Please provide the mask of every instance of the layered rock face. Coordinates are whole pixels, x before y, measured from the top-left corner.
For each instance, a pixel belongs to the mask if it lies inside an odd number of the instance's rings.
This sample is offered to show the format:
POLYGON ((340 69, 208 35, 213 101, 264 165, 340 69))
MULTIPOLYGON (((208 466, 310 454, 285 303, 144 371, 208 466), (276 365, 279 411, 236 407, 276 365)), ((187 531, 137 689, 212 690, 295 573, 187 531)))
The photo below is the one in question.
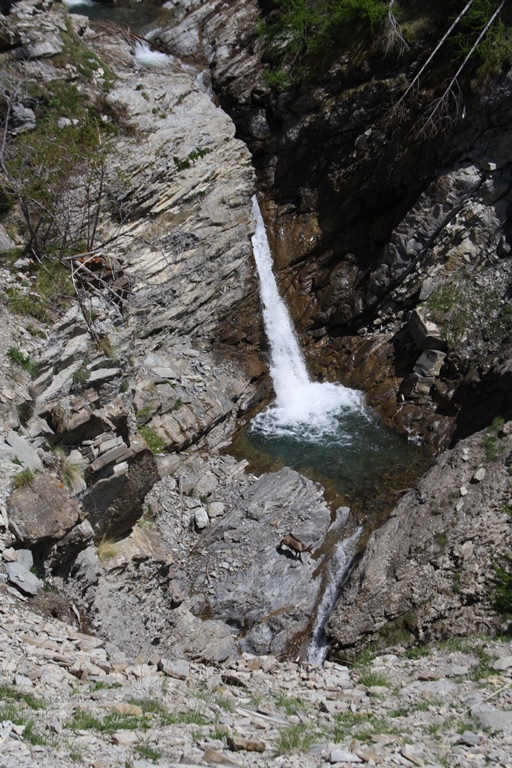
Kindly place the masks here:
MULTIPOLYGON (((258 479, 244 474, 245 464, 219 454, 257 397, 250 378, 261 374, 261 362, 241 369, 236 362, 240 350, 254 350, 262 334, 250 250, 250 198, 256 186, 250 156, 227 115, 209 98, 201 69, 135 45, 131 37, 80 17, 68 18, 60 4, 23 2, 16 5, 0 27, 0 48, 10 71, 42 82, 79 83, 83 96, 102 94, 105 124, 122 114, 124 124, 109 152, 106 178, 109 206, 98 219, 98 242, 91 253, 71 255, 77 272, 90 266, 88 288, 42 341, 40 325, 15 336, 9 312, 1 335, 2 362, 15 384, 2 395, 5 441, 0 442, 4 501, 14 460, 23 466, 8 505, 0 510, 8 535, 6 578, 20 590, 29 580, 25 546, 32 548, 44 575, 65 591, 103 637, 133 656, 149 647, 220 664, 244 650, 260 654, 303 653, 323 588, 329 540, 342 534, 315 485, 289 469, 258 479), (9 361, 28 353, 37 355, 40 369, 28 390, 25 374, 13 375, 9 361), (313 550, 300 560, 278 544, 290 532, 313 550), (11 338, 24 347, 14 355, 11 338), (76 45, 81 61, 68 56, 76 45), (81 506, 61 486, 66 483, 81 506)), ((313 370, 367 390, 389 422, 427 437, 433 447, 443 447, 455 434, 465 436, 510 406, 506 295, 510 279, 507 220, 509 179, 502 134, 508 118, 508 80, 490 93, 486 107, 496 118, 486 126, 473 119, 453 136, 398 145, 413 123, 413 109, 392 137, 381 107, 398 81, 396 71, 385 81, 375 60, 360 68, 342 64, 321 85, 278 97, 261 84, 256 3, 204 3, 176 2, 173 25, 158 34, 168 51, 208 63, 216 87, 253 152, 283 287, 308 346, 313 370)), ((353 571, 328 631, 339 647, 355 647, 398 619, 419 639, 500 626, 488 595, 493 559, 506 551, 510 534, 499 505, 507 502, 507 461, 484 456, 477 435, 431 471, 416 494, 406 496, 353 571)), ((26 96, 13 103, 9 140, 38 129, 43 104, 26 96)), ((23 259, 3 277, 20 299, 32 299, 33 264, 23 259)), ((3 251, 24 243, 12 230, 18 213, 12 207, 0 234, 3 251)), ((73 129, 72 113, 61 116, 59 130, 73 129)), ((507 454, 509 435, 498 438, 507 454)))
MULTIPOLYGON (((259 652, 303 652, 324 584, 319 573, 326 556, 321 547, 332 517, 316 486, 290 469, 258 480, 244 475, 245 464, 217 455, 232 435, 238 419, 254 401, 254 387, 218 341, 239 340, 241 309, 257 303, 249 243, 253 225, 249 209, 254 181, 248 150, 234 135, 234 124, 206 93, 196 70, 160 53, 139 48, 122 33, 75 16, 67 17, 63 8, 50 2, 41 7, 30 4, 13 7, 8 23, 22 35, 6 55, 9 67, 21 77, 26 70, 44 82, 76 80, 90 98, 103 91, 106 67, 114 64, 116 78, 106 98, 126 124, 112 143, 105 180, 112 206, 102 214, 94 252, 71 256, 76 269, 87 274, 89 292, 78 291, 79 300, 61 316, 44 342, 23 341, 27 354, 37 353, 38 372, 26 392, 21 372, 17 384, 18 412, 12 412, 2 458, 19 461, 23 468, 5 510, 12 537, 14 570, 24 567, 26 592, 29 578, 20 553, 32 548, 40 574, 62 589, 101 635, 134 655, 153 645, 172 652, 219 663, 234 656, 242 647, 259 652), (21 64, 16 59, 19 43, 33 38, 39 20, 60 42, 53 52, 25 48, 21 64), (85 81, 78 62, 61 67, 55 57, 72 44, 83 57, 97 56, 93 73, 85 81), (304 562, 279 547, 279 541, 291 530, 318 554, 304 556, 304 562)), ((19 262, 20 273, 5 276, 22 297, 30 298, 31 261, 19 262)), ((25 122, 12 128, 12 136, 38 130, 40 104, 19 102, 27 112, 25 122)), ((73 112, 60 118, 59 131, 73 130, 73 112)), ((105 106, 105 123, 113 119, 105 106)), ((72 215, 69 227, 79 226, 72 215)))

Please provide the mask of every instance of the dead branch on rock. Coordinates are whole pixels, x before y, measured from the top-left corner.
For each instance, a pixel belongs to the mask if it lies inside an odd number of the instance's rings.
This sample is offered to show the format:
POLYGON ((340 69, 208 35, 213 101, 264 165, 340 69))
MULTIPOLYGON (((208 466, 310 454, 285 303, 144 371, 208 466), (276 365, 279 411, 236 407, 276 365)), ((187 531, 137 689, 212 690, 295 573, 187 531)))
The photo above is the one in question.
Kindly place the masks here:
POLYGON ((423 73, 447 39, 457 24, 459 23, 469 10, 472 5, 474 0, 469 0, 469 1, 453 22, 437 44, 436 46, 406 89, 405 91, 393 107, 391 111, 394 112, 399 107, 409 94, 417 85, 423 73))
POLYGON ((484 37, 505 3, 505 0, 501 0, 500 4, 488 21, 464 59, 459 68, 444 91, 441 97, 435 100, 418 133, 419 136, 431 135, 438 132, 439 130, 444 131, 454 122, 463 117, 462 93, 458 81, 458 79, 473 54, 484 37))
POLYGON ((403 36, 401 28, 397 20, 393 10, 397 0, 390 0, 389 5, 388 12, 385 24, 384 35, 384 51, 386 55, 394 53, 399 56, 403 55, 405 51, 409 49, 409 45, 403 36))

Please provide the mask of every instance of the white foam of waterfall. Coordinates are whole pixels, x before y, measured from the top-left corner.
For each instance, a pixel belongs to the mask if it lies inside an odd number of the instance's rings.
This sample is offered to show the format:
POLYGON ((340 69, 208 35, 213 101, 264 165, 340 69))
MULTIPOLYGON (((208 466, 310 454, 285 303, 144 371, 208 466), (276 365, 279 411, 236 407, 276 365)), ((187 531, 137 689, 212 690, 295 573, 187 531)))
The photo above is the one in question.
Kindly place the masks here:
POLYGON ((211 74, 209 69, 204 69, 199 72, 195 78, 195 82, 201 92, 207 95, 212 101, 214 97, 214 93, 211 81, 211 74))
POLYGON ((172 56, 158 51, 152 50, 147 42, 143 41, 141 42, 137 41, 135 44, 135 49, 134 54, 136 64, 148 68, 164 68, 177 59, 172 56))
POLYGON ((355 546, 363 528, 359 528, 350 538, 339 542, 329 564, 329 580, 318 608, 317 619, 308 651, 308 661, 315 664, 322 665, 329 649, 329 644, 324 632, 326 623, 334 608, 339 596, 341 587, 346 573, 354 554, 355 546))
POLYGON ((93 6, 95 3, 90 0, 62 0, 68 9, 75 9, 81 6, 93 6))
POLYGON ((253 215, 256 222, 256 230, 252 240, 254 255, 258 271, 265 329, 270 347, 270 369, 276 397, 274 403, 253 419, 251 429, 269 436, 293 436, 305 442, 316 442, 327 436, 339 433, 339 418, 349 410, 363 409, 363 398, 361 393, 338 384, 314 382, 310 380, 289 313, 279 294, 272 268, 272 259, 263 219, 256 196, 253 199, 253 215))

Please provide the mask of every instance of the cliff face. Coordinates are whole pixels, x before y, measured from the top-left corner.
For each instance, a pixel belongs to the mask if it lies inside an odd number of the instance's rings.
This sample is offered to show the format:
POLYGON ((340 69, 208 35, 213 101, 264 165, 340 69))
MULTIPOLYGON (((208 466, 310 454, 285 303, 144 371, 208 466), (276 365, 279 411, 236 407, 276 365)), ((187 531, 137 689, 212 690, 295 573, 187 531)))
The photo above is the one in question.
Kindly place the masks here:
POLYGON ((266 86, 261 71, 268 67, 255 26, 261 10, 256 2, 177 4, 177 25, 161 37, 170 51, 181 53, 189 41, 189 53, 204 56, 211 70, 215 89, 253 155, 281 284, 309 352, 311 369, 368 391, 370 399, 396 427, 419 433, 436 448, 486 425, 511 406, 503 363, 509 358, 510 326, 503 308, 510 285, 509 253, 510 175, 510 80, 505 74, 479 88, 467 82, 464 87, 462 116, 444 115, 444 126, 428 117, 450 77, 450 61, 441 53, 419 81, 417 93, 393 108, 439 38, 441 30, 426 35, 401 57, 385 56, 381 50, 348 48, 329 71, 281 94, 266 86), (407 329, 409 314, 416 306, 441 327, 439 333, 448 343, 437 350, 448 354, 439 365, 425 369, 418 346, 407 329), (201 30, 192 45, 189 32, 194 25, 201 30))
MULTIPOLYGON (((20 147, 32 158, 31 141, 51 135, 50 147, 70 146, 90 120, 103 139, 60 183, 55 210, 47 201, 52 233, 62 224, 74 281, 58 319, 50 314, 65 293, 67 269, 42 297, 38 259, 16 259, 15 245, 34 253, 36 240, 22 214, 23 187, 16 206, 8 189, 2 194, 3 316, 0 353, 7 373, 2 385, 1 502, 7 498, 14 460, 44 477, 11 493, 3 520, 9 519, 14 556, 30 547, 49 580, 63 587, 104 636, 134 655, 151 644, 210 661, 224 661, 242 648, 256 653, 302 651, 324 586, 319 574, 327 560, 327 543, 341 536, 315 486, 290 469, 259 479, 242 474, 245 464, 219 455, 242 417, 262 394, 251 383, 265 368, 254 351, 261 349, 262 331, 250 246, 250 198, 258 182, 283 288, 306 346, 314 374, 364 388, 391 424, 422 435, 437 449, 509 410, 509 248, 508 79, 495 84, 485 97, 468 97, 468 117, 449 134, 420 139, 414 129, 419 113, 413 104, 394 125, 388 102, 404 76, 411 77, 414 57, 391 65, 378 56, 340 62, 321 79, 281 95, 264 86, 255 2, 175 2, 172 23, 159 32, 160 44, 189 63, 136 47, 134 38, 107 25, 68 15, 59 3, 25 1, 0 18, 3 113, 8 149, 20 147), (314 551, 302 564, 277 546, 297 519, 314 551), (206 91, 206 64, 219 99, 233 117, 237 127, 206 91), (29 368, 33 355, 40 366, 31 387, 15 361, 29 368), (86 172, 98 153, 102 175, 89 182, 86 172), (14 330, 12 311, 29 313, 25 329, 14 330), (96 230, 93 241, 82 242, 83 218, 96 230), (65 513, 56 529, 52 516, 57 500, 65 513), (105 539, 116 539, 113 552, 101 551, 105 539)), ((415 636, 441 635, 440 613, 449 613, 448 632, 498 625, 487 590, 494 557, 506 550, 508 529, 498 514, 507 490, 505 457, 475 490, 475 503, 491 508, 480 543, 475 512, 466 509, 476 547, 463 549, 468 526, 458 506, 414 526, 415 497, 408 497, 368 547, 376 564, 364 557, 351 576, 346 593, 355 612, 352 625, 339 608, 329 627, 339 646, 355 645, 405 612, 417 611, 415 636), (420 579, 436 570, 441 590, 461 572, 461 587, 427 610, 418 605, 416 580, 406 596, 395 585, 407 576, 412 545, 420 579), (383 585, 371 579, 385 567, 388 536, 397 544, 383 585), (365 593, 380 595, 368 626, 365 593), (445 553, 427 544, 434 530, 445 553)), ((458 493, 453 475, 433 470, 429 500, 443 506, 442 494, 458 493)), ((485 461, 477 443, 469 445, 473 471, 461 478, 467 485, 485 461)), ((50 155, 58 169, 64 153, 50 155)), ((15 170, 16 152, 5 156, 15 170)))

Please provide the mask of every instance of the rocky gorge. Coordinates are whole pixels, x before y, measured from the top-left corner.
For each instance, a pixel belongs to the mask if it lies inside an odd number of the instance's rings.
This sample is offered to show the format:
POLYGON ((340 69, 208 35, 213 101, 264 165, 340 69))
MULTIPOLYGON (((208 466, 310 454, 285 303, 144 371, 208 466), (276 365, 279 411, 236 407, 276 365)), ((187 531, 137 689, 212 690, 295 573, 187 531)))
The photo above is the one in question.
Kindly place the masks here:
POLYGON ((509 627, 493 600, 494 567, 511 551, 510 416, 508 295, 510 282, 508 119, 508 77, 504 74, 485 94, 468 96, 468 117, 449 132, 411 143, 415 106, 392 133, 384 106, 399 81, 414 70, 413 54, 383 76, 378 56, 337 63, 330 77, 281 94, 265 83, 263 42, 256 33, 257 3, 168 2, 151 52, 137 34, 69 12, 58 2, 4 3, 0 24, 4 134, 0 234, 2 256, 0 441, 4 633, 2 700, 27 703, 29 694, 43 697, 50 709, 36 719, 47 740, 31 746, 23 714, 6 709, 2 746, 8 765, 68 765, 77 758, 94 765, 198 764, 289 765, 351 764, 462 765, 488 761, 506 766, 510 736, 509 645, 484 639, 445 647, 449 638, 501 634, 509 627), (387 523, 362 537, 365 544, 346 574, 328 570, 336 543, 353 535, 357 525, 346 506, 330 508, 318 484, 287 467, 260 476, 228 452, 234 433, 271 395, 251 242, 251 196, 259 190, 282 292, 287 298, 314 376, 362 389, 387 424, 421 437, 438 457, 414 489, 402 488, 387 523), (81 157, 51 210, 50 229, 64 232, 73 286, 64 298, 66 277, 44 294, 31 223, 12 148, 32 152, 29 137, 52 135, 52 142, 73 145, 73 131, 88 127, 92 114, 101 141, 81 157), (307 649, 329 578, 341 593, 325 628, 332 658, 322 669, 306 663, 307 649), (313 549, 300 560, 278 544, 291 529, 313 549), (352 668, 354 653, 370 643, 373 661, 352 668), (68 726, 81 742, 82 757, 74 756, 65 736, 68 726), (107 709, 121 719, 103 730, 98 723, 107 709), (436 643, 414 659, 414 644, 436 643), (39 649, 31 663, 20 643, 39 649), (292 740, 276 747, 284 730, 292 740), (78 679, 80 704, 72 703, 78 679))

